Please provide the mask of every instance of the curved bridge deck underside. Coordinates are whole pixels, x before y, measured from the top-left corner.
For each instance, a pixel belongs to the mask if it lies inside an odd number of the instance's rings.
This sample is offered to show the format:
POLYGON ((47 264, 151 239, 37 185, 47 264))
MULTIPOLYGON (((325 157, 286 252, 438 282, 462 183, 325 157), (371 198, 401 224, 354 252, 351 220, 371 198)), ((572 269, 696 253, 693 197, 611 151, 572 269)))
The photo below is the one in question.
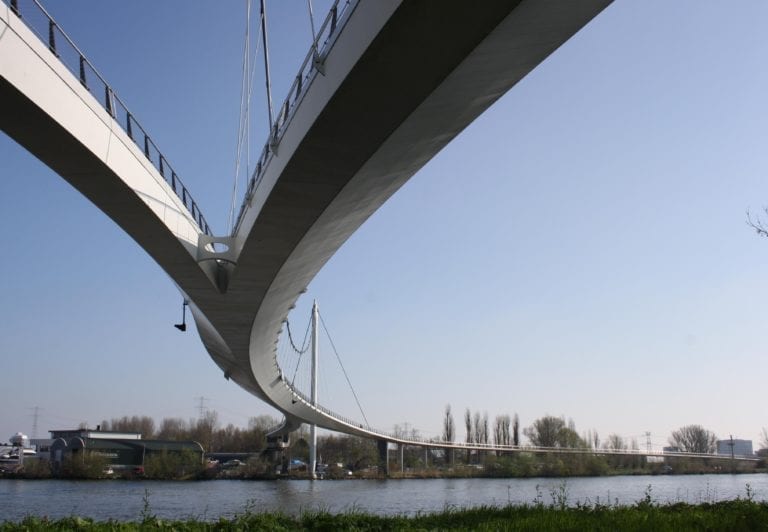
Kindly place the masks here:
POLYGON ((296 300, 324 264, 361 224, 439 151, 492 104, 609 4, 611 0, 499 0, 475 3, 460 0, 438 2, 351 2, 343 25, 339 26, 323 59, 323 74, 314 72, 286 124, 254 191, 248 196, 236 233, 230 237, 232 262, 199 259, 200 230, 186 214, 184 232, 194 228, 194 235, 179 235, 179 217, 164 217, 146 200, 147 190, 154 200, 183 210, 151 165, 141 164, 141 153, 86 92, 78 91, 78 79, 56 66, 54 56, 23 27, 23 22, 0 3, 0 128, 71 183, 131 235, 165 269, 189 301, 204 344, 225 376, 286 414, 285 431, 307 422, 336 431, 407 443, 313 405, 285 381, 276 360, 276 348, 283 322, 296 300), (66 93, 81 116, 71 120, 55 101, 66 93), (117 159, 109 146, 124 146, 124 155, 117 159), (107 148, 91 141, 95 134, 107 148))

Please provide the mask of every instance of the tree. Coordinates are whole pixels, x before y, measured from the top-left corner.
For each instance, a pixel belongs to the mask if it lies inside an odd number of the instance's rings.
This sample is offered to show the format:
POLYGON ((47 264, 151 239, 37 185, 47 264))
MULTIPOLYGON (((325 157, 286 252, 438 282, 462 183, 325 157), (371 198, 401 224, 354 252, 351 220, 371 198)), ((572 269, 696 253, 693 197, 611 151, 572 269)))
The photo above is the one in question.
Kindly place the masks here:
POLYGON ((378 453, 375 441, 370 439, 346 435, 335 435, 331 434, 318 437, 318 451, 325 463, 330 464, 339 464, 348 469, 354 471, 374 465, 378 463, 378 453))
POLYGON ((190 422, 191 430, 191 439, 201 444, 205 450, 209 452, 213 450, 214 434, 216 430, 218 422, 218 414, 214 411, 206 410, 203 415, 194 422, 190 422))
POLYGON ((473 422, 473 441, 476 443, 482 443, 482 430, 480 413, 477 410, 474 414, 472 424, 473 422))
MULTIPOLYGON (((747 224, 754 229, 759 236, 768 237, 768 223, 764 222, 758 215, 754 219, 749 211, 747 211, 747 224)), ((768 207, 763 209, 765 214, 768 215, 768 207)))
POLYGON ((466 439, 466 443, 470 444, 473 443, 472 416, 468 407, 465 412, 464 421, 465 421, 466 439))
POLYGON ((618 451, 625 450, 628 448, 626 443, 620 435, 614 434, 610 434, 607 438, 603 445, 604 449, 618 451))
MULTIPOLYGON (((466 436, 466 444, 473 444, 472 417, 469 408, 465 410, 464 420, 465 424, 466 436)), ((471 451, 467 448, 465 455, 465 459, 467 464, 469 464, 471 460, 471 451)))
POLYGON ((673 431, 669 439, 670 445, 678 448, 684 452, 707 454, 713 454, 716 449, 716 435, 712 432, 704 428, 700 425, 686 425, 675 431, 673 431))
POLYGON ((760 444, 762 448, 768 448, 768 429, 764 428, 762 428, 760 444))
POLYGON ((594 429, 586 431, 587 432, 583 433, 582 438, 585 443, 587 447, 594 449, 599 449, 599 445, 600 441, 599 439, 598 432, 594 429))
POLYGON ((553 416, 545 416, 534 421, 532 425, 524 430, 524 434, 528 437, 532 445, 543 447, 556 447, 560 431, 565 429, 565 421, 561 418, 557 418, 553 416))
POLYGON ((519 432, 520 426, 519 418, 516 412, 513 419, 513 428, 512 441, 514 446, 519 446, 520 442, 519 432))
POLYGON ((121 418, 113 418, 109 421, 103 420, 100 425, 102 431, 129 432, 140 433, 144 439, 153 439, 155 432, 155 424, 154 419, 148 416, 124 416, 121 418))
POLYGON ((445 408, 445 413, 443 425, 443 441, 449 442, 453 442, 455 436, 454 421, 453 416, 451 412, 451 407, 449 403, 445 408))
POLYGON ((157 438, 163 440, 184 440, 189 439, 188 434, 188 430, 186 422, 181 418, 164 418, 161 422, 159 430, 157 434, 157 438))
POLYGON ((585 443, 578 435, 575 430, 575 426, 571 420, 567 425, 564 418, 559 418, 552 416, 545 416, 534 421, 531 427, 524 429, 524 433, 528 438, 532 445, 543 447, 552 447, 573 448, 586 447, 585 443))
POLYGON ((500 415, 495 418, 493 431, 494 439, 494 443, 498 445, 502 445, 506 446, 510 445, 510 429, 511 419, 509 415, 500 415))

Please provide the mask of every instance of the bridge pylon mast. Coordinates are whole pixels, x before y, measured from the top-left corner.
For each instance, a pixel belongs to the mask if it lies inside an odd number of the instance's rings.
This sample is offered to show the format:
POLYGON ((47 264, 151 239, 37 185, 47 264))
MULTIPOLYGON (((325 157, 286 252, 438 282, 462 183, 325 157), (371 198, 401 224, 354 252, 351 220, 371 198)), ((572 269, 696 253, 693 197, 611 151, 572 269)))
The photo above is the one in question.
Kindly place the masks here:
MULTIPOLYGON (((312 340, 311 345, 312 353, 311 376, 311 402, 312 406, 317 406, 318 361, 319 355, 318 336, 319 328, 318 309, 317 302, 314 300, 312 310, 312 340)), ((316 478, 317 452, 317 444, 316 423, 310 426, 310 468, 311 478, 316 478)))

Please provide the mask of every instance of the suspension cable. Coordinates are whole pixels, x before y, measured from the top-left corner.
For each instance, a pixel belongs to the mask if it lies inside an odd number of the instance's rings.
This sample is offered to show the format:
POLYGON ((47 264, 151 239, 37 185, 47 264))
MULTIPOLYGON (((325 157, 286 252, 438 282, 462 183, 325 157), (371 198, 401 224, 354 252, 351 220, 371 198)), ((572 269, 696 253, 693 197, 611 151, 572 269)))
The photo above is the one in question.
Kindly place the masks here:
POLYGON ((258 32, 255 39, 255 47, 252 54, 250 32, 251 22, 252 0, 247 0, 246 26, 243 53, 240 112, 236 150, 235 167, 230 209, 228 218, 229 234, 234 228, 234 220, 244 144, 246 153, 246 180, 250 175, 250 103, 252 98, 253 84, 261 41, 262 24, 258 25, 258 32))
POLYGON ((233 221, 238 184, 240 167, 242 144, 245 101, 247 92, 246 87, 248 76, 248 70, 250 63, 250 22, 251 4, 252 0, 247 0, 246 5, 246 23, 243 53, 241 88, 239 117, 235 164, 235 173, 234 175, 230 209, 228 219, 229 233, 232 229, 233 221))
POLYGON ((267 95, 267 100, 270 134, 272 134, 273 120, 273 114, 271 88, 269 63, 268 46, 267 24, 266 13, 265 0, 261 0, 261 21, 265 72, 267 95))
POLYGON ((314 21, 312 4, 312 0, 307 0, 309 15, 310 22, 311 28, 313 47, 315 51, 315 54, 317 54, 317 38, 316 34, 314 21))
POLYGON ((350 380, 341 360, 337 350, 326 325, 321 314, 318 312, 320 319, 320 321, 327 336, 347 382, 351 390, 356 402, 359 409, 365 421, 367 427, 370 427, 370 424, 364 412, 358 397, 350 380))
POLYGON ((309 346, 308 344, 305 344, 306 338, 306 333, 305 338, 301 349, 297 348, 292 337, 290 326, 290 323, 287 319, 286 322, 287 330, 290 344, 293 349, 298 355, 302 355, 308 350, 309 346))
POLYGON ((295 382, 302 356, 308 350, 309 346, 308 338, 311 325, 311 315, 309 321, 308 319, 307 327, 305 331, 304 339, 302 343, 302 350, 296 350, 295 346, 291 338, 289 332, 289 339, 290 339, 292 348, 299 354, 293 376, 291 381, 291 385, 294 386, 295 382))

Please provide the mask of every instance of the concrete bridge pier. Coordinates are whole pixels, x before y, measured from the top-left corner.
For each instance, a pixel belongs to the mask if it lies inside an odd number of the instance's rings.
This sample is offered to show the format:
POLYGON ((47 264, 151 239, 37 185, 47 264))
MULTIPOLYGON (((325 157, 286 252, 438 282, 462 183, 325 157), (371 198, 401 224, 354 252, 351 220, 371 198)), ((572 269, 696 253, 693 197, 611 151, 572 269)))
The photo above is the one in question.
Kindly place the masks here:
POLYGON ((289 438, 289 434, 284 434, 286 435, 275 437, 267 437, 267 444, 266 453, 268 454, 269 460, 273 465, 280 463, 281 465, 281 473, 286 474, 288 471, 288 462, 285 450, 289 445, 290 441, 289 438))
POLYGON ((379 457, 379 473, 389 477, 389 468, 388 445, 387 440, 377 440, 377 446, 379 457))

